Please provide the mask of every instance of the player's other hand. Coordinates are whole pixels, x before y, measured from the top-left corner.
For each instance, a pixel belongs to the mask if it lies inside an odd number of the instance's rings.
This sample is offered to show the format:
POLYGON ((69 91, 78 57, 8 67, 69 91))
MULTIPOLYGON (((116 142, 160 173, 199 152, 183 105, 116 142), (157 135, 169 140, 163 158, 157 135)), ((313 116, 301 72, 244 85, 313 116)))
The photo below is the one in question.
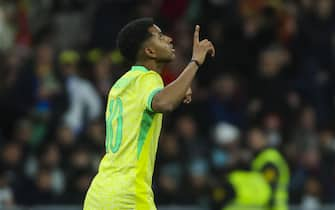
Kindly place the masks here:
POLYGON ((184 98, 183 103, 188 104, 192 101, 192 89, 190 88, 189 87, 186 93, 184 98))
POLYGON ((214 46, 211 41, 210 41, 206 39, 199 41, 199 36, 200 26, 198 25, 196 25, 194 33, 193 48, 192 59, 193 59, 199 62, 199 64, 203 64, 205 60, 207 54, 210 54, 213 58, 215 55, 215 50, 214 46))

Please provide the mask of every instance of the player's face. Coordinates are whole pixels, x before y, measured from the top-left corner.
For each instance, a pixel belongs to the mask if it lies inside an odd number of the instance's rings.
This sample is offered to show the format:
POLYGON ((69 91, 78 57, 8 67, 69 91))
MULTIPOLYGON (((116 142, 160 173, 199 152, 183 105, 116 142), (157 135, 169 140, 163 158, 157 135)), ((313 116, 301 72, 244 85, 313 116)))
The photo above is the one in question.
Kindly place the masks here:
POLYGON ((172 38, 168 36, 163 34, 161 30, 157 25, 153 25, 153 26, 149 28, 149 32, 153 35, 152 36, 149 41, 149 45, 153 52, 153 55, 157 61, 165 62, 169 62, 173 60, 175 57, 175 50, 172 43, 172 38))

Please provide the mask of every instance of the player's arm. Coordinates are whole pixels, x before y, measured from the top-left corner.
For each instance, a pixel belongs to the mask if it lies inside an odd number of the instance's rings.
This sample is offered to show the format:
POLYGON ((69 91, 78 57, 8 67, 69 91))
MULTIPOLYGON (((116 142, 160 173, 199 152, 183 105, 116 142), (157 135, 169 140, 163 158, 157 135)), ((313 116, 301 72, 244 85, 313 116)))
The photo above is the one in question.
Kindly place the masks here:
POLYGON ((193 46, 192 61, 187 65, 183 71, 176 80, 171 83, 164 88, 158 93, 154 97, 151 104, 152 108, 155 112, 166 112, 174 110, 181 102, 184 98, 186 93, 192 82, 200 65, 202 65, 205 60, 207 53, 211 53, 212 57, 215 55, 215 50, 213 45, 210 41, 206 39, 199 41, 199 32, 200 28, 197 24, 194 34, 193 46))

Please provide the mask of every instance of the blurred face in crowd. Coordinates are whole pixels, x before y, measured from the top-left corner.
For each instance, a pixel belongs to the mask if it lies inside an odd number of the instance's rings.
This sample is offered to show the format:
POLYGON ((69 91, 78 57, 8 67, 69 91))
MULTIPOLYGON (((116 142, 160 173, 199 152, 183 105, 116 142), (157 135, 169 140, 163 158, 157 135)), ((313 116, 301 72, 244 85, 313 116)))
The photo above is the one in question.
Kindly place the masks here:
POLYGON ((163 154, 166 156, 170 157, 174 157, 178 155, 179 153, 180 148, 179 147, 176 136, 168 133, 169 134, 166 134, 162 135, 160 142, 160 149, 161 149, 163 154))
POLYGON ((214 81, 213 86, 214 90, 218 97, 222 99, 228 98, 229 99, 236 93, 237 85, 237 83, 234 77, 230 75, 221 75, 214 81))
POLYGON ((277 52, 274 50, 267 50, 263 52, 260 57, 260 67, 262 75, 269 77, 276 76, 280 71, 280 66, 278 58, 278 52, 277 52))
POLYGON ((13 50, 15 49, 11 50, 7 56, 7 64, 10 68, 15 69, 19 67, 22 61, 22 59, 19 54, 18 50, 13 50))
POLYGON ((325 129, 320 132, 320 140, 321 146, 325 149, 333 150, 334 152, 335 148, 335 137, 334 132, 330 129, 325 129))
POLYGON ((111 72, 116 72, 112 70, 111 60, 109 56, 104 56, 95 63, 94 70, 92 71, 96 85, 100 94, 106 97, 108 94, 109 90, 112 85, 112 80, 113 80, 111 72))
POLYGON ((316 3, 316 13, 317 13, 319 17, 323 18, 327 18, 331 16, 333 12, 333 0, 317 0, 316 3))
POLYGON ((177 188, 177 184, 174 178, 168 175, 164 174, 163 174, 159 176, 159 182, 162 189, 167 192, 172 192, 170 193, 176 192, 177 188))
POLYGON ((193 188, 194 189, 200 191, 206 188, 208 183, 208 167, 206 162, 202 160, 194 160, 189 169, 189 175, 191 184, 193 188))
POLYGON ((4 162, 11 166, 15 167, 19 164, 22 157, 22 149, 20 145, 16 143, 12 143, 8 144, 4 147, 1 155, 1 159, 5 161, 4 162))
POLYGON ((57 166, 59 162, 60 158, 60 155, 58 146, 55 144, 51 144, 47 146, 47 147, 43 153, 41 157, 41 164, 47 167, 51 167, 52 168, 57 166))
POLYGON ((313 196, 317 196, 316 197, 320 196, 321 190, 321 185, 319 181, 315 178, 309 178, 305 183, 305 187, 304 185, 305 190, 304 190, 306 194, 313 196))
POLYGON ((109 56, 104 56, 103 58, 99 59, 99 60, 95 65, 94 70, 93 72, 96 79, 104 79, 108 78, 110 73, 111 63, 109 56))
POLYGON ((197 190, 201 190, 205 188, 206 186, 207 188, 207 185, 208 177, 204 175, 192 175, 191 173, 191 179, 192 187, 197 190))
POLYGON ((314 130, 316 125, 316 118, 314 109, 311 107, 308 107, 304 108, 301 114, 300 119, 300 123, 302 128, 309 130, 314 130))
POLYGON ((90 158, 89 153, 86 149, 82 148, 78 148, 77 150, 73 152, 71 159, 71 165, 77 169, 81 169, 89 167, 89 166, 91 162, 90 158))
POLYGON ((281 126, 281 121, 278 115, 274 114, 269 114, 265 116, 264 121, 264 126, 266 129, 273 130, 279 130, 281 126))
POLYGON ((266 141, 267 143, 266 137, 264 133, 261 129, 257 128, 252 128, 254 129, 249 130, 247 134, 248 144, 251 149, 255 151, 257 151, 261 149, 265 146, 266 146, 266 141))
POLYGON ((89 125, 88 131, 88 135, 93 142, 94 143, 98 145, 104 145, 105 137, 104 125, 100 121, 98 122, 94 122, 89 125))
POLYGON ((177 122, 177 129, 180 135, 187 140, 187 139, 191 139, 196 137, 196 132, 197 126, 195 120, 190 116, 185 115, 180 117, 177 122))
POLYGON ((47 65, 52 64, 53 60, 53 50, 51 46, 49 44, 45 43, 40 45, 39 45, 36 50, 36 62, 42 65, 47 65))
POLYGON ((69 127, 65 126, 60 126, 57 131, 57 139, 58 143, 62 145, 62 146, 66 146, 74 144, 73 143, 75 138, 73 133, 71 129, 69 127))
POLYGON ((305 10, 311 10, 313 7, 313 1, 315 0, 302 0, 300 1, 302 6, 305 10))
POLYGON ((7 3, 3 4, 2 4, 0 8, 0 19, 1 23, 3 20, 3 22, 7 21, 10 22, 14 22, 16 17, 16 10, 15 5, 9 4, 5 4, 7 3))
POLYGON ((61 67, 62 72, 64 76, 66 76, 74 74, 77 72, 77 63, 64 63, 66 64, 62 64, 61 67))
POLYGON ((177 162, 171 162, 173 163, 168 163, 164 164, 160 167, 159 184, 164 191, 172 194, 177 192, 175 191, 177 191, 180 184, 181 178, 183 174, 182 170, 182 166, 177 162))
POLYGON ((261 18, 259 16, 255 15, 248 15, 250 16, 246 16, 244 22, 244 35, 247 37, 251 37, 251 38, 258 34, 259 30, 260 30, 262 23, 261 18))
POLYGON ((49 171, 45 169, 41 169, 38 173, 38 176, 36 178, 36 183, 38 188, 43 191, 50 191, 52 186, 52 179, 50 171, 49 171))
POLYGON ((19 141, 19 142, 28 143, 32 135, 32 123, 28 120, 20 120, 15 128, 14 135, 15 135, 15 139, 19 141))
POLYGON ((310 148, 303 152, 302 157, 302 163, 305 168, 310 169, 316 169, 320 167, 320 152, 316 149, 318 148, 310 148))

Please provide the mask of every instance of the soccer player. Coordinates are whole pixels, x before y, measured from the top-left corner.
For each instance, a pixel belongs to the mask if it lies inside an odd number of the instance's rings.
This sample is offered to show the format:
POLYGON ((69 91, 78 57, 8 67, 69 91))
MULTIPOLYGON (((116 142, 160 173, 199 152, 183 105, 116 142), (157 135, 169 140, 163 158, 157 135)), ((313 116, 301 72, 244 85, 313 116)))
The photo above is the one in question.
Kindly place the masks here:
POLYGON ((213 44, 206 39, 199 41, 199 28, 198 24, 195 28, 193 44, 193 52, 191 60, 177 79, 165 87, 159 74, 164 66, 175 58, 172 38, 162 33, 161 29, 155 24, 151 18, 140 18, 129 23, 119 32, 117 44, 123 56, 134 64, 129 71, 122 76, 113 86, 110 91, 105 115, 106 121, 106 153, 100 164, 98 173, 93 180, 87 193, 84 203, 84 210, 131 210, 152 210, 156 209, 151 187, 156 153, 162 122, 162 113, 173 111, 181 102, 187 103, 191 101, 190 89, 191 83, 199 68, 205 60, 207 53, 214 57, 215 51, 213 44))

